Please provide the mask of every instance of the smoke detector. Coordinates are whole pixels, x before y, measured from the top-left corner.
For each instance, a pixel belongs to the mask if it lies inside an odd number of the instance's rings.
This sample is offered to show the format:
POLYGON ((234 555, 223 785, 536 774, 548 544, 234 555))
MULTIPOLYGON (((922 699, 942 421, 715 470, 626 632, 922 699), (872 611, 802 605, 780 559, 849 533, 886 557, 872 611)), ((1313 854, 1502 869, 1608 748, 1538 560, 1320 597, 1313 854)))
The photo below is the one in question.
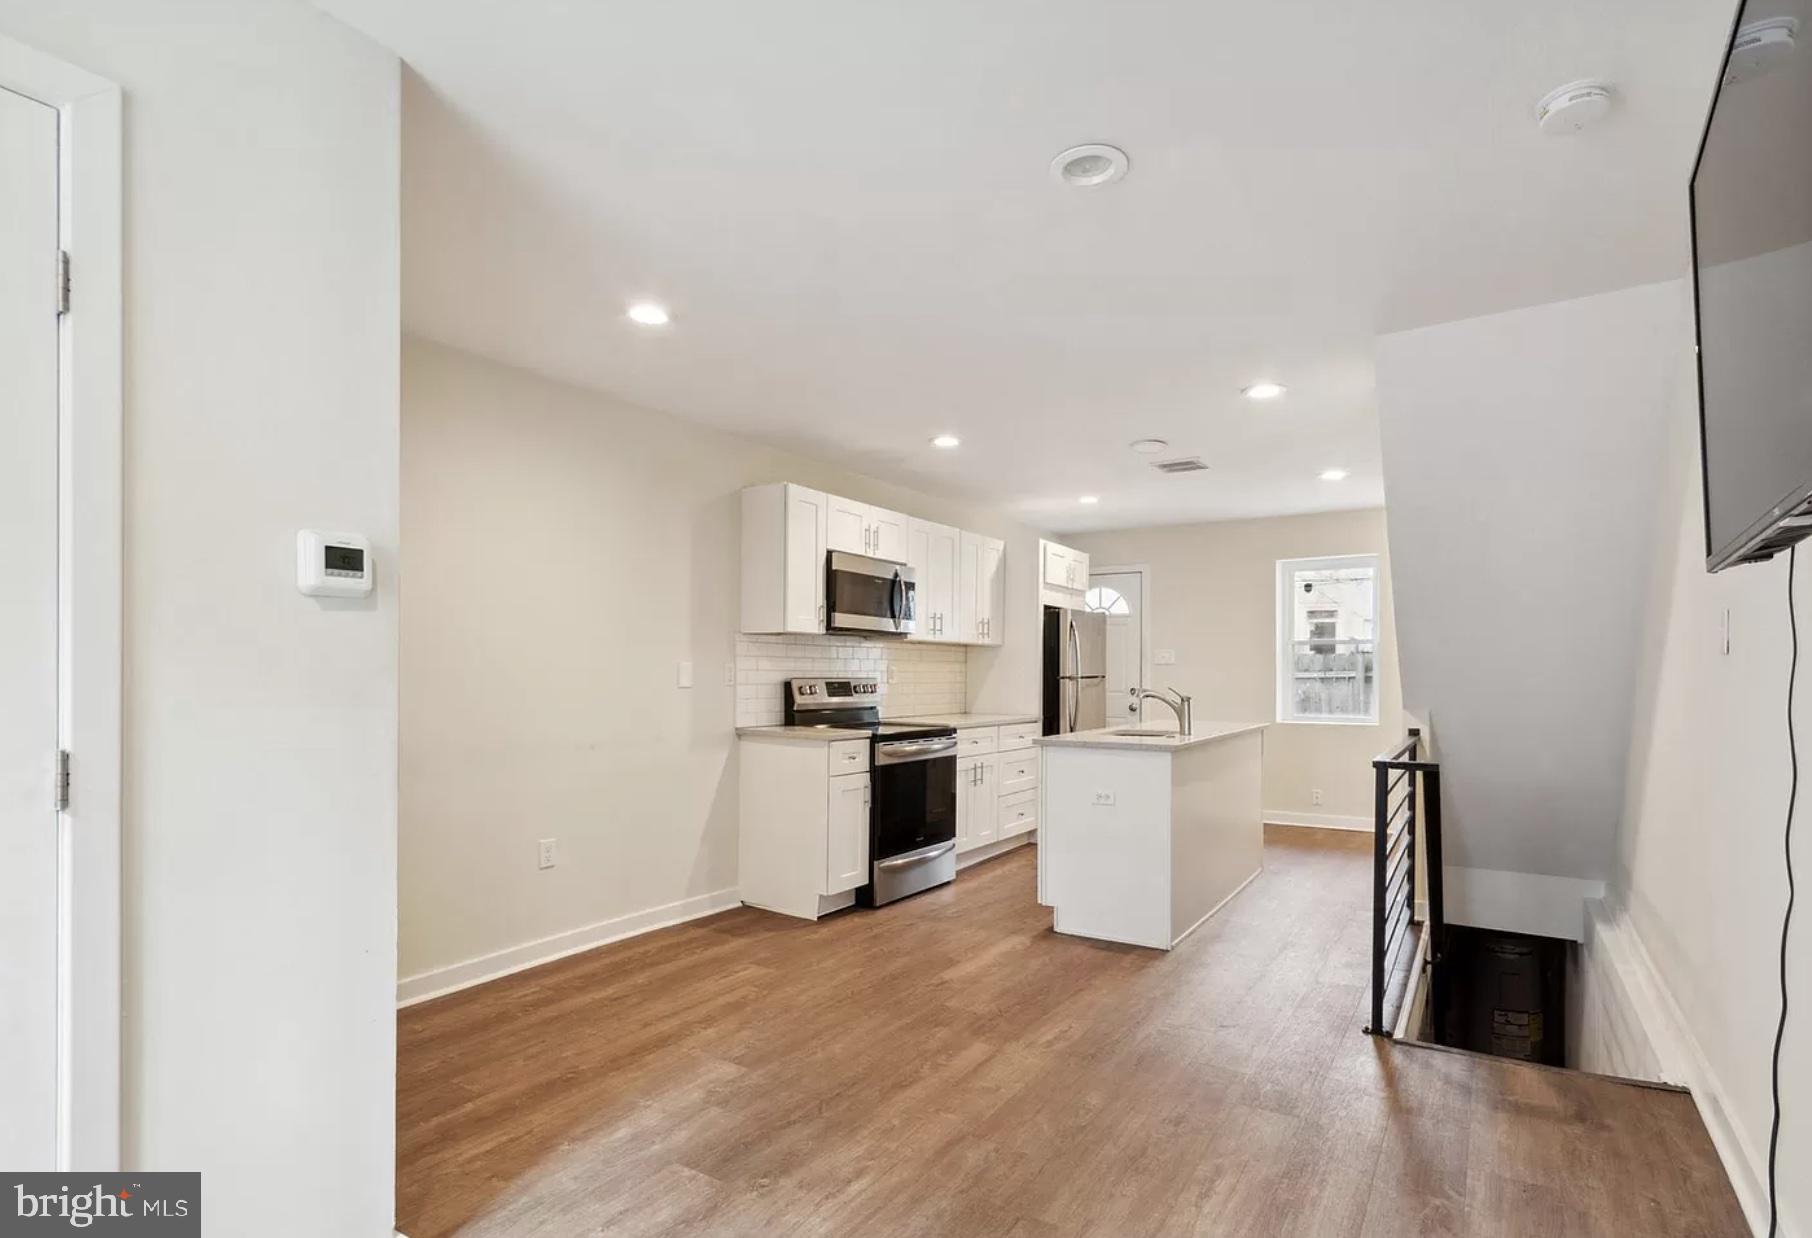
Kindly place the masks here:
POLYGON ((1732 43, 1723 82, 1729 85, 1754 79, 1775 69, 1794 51, 1798 22, 1794 17, 1777 17, 1758 21, 1739 28, 1732 43))
POLYGON ((1568 134, 1580 131, 1602 119, 1610 110, 1613 98, 1611 86, 1603 82, 1594 80, 1581 80, 1557 88, 1544 97, 1537 106, 1536 118, 1541 131, 1550 134, 1568 134))

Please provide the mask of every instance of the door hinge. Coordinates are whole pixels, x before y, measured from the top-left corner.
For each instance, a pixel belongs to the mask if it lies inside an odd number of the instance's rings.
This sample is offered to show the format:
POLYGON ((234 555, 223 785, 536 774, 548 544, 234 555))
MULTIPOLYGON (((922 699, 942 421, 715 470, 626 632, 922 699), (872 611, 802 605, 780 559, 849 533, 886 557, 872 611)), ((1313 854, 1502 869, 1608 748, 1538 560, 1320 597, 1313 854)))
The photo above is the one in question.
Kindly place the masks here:
POLYGON ((57 278, 57 313, 59 317, 69 313, 71 290, 70 257, 66 250, 59 250, 57 278))
POLYGON ((55 810, 60 812, 68 809, 70 801, 70 753, 66 750, 59 750, 56 756, 54 803, 55 810))

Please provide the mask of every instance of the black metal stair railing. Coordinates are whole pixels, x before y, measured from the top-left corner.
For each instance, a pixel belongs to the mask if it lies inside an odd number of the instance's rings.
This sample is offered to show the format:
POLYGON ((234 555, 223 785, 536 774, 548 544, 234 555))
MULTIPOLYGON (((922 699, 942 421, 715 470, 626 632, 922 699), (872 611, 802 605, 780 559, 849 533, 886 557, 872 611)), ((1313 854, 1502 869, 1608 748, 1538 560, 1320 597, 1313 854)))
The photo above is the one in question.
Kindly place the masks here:
POLYGON ((1440 957, 1444 928, 1439 764, 1424 759, 1420 729, 1410 728, 1402 745, 1374 759, 1375 792, 1370 1015, 1367 1033, 1391 1036, 1396 1012, 1387 1020, 1387 991, 1397 963, 1421 922, 1416 913, 1418 833, 1427 867, 1427 924, 1421 926, 1428 939, 1430 1004, 1438 1019, 1442 1010, 1440 957))

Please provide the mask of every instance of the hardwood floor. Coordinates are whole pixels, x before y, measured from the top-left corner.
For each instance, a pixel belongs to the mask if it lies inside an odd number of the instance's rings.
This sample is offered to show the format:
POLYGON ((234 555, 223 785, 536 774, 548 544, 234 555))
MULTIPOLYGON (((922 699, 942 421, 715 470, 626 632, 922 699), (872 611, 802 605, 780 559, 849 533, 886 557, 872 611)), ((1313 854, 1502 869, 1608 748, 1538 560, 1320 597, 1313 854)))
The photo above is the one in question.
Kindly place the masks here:
POLYGON ((743 909, 610 946, 400 1012, 398 1227, 411 1238, 451 1235, 670 1235, 1059 1238, 1183 1235, 1745 1235, 1748 1230, 1689 1097, 1592 1077, 1388 1044, 1363 1035, 1370 880, 1363 835, 1272 827, 1264 875, 1171 955, 1059 937, 1036 899, 1030 848, 964 872, 954 885, 878 911, 843 914, 814 925, 743 909))

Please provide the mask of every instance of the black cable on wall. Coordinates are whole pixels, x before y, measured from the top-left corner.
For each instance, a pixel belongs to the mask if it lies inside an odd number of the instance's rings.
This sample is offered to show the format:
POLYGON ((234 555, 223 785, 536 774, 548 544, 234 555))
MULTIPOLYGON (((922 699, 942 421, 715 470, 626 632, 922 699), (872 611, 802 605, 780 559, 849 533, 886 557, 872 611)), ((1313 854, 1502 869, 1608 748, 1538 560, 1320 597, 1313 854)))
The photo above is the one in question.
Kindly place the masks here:
POLYGON ((1777 1180, 1777 1162, 1781 1120, 1781 1058, 1789 1005, 1788 982, 1788 945, 1796 891, 1793 867, 1792 832, 1799 776, 1799 768, 1794 721, 1794 695, 1799 648, 1794 591, 1797 545, 1789 550, 1787 581, 1787 601, 1792 650, 1787 688, 1787 735, 1789 744, 1791 777, 1784 837, 1788 898, 1781 929, 1779 965, 1780 1009, 1772 1057, 1772 1089, 1773 1113, 1768 1155, 1769 1238, 1778 1238, 1779 1206, 1777 1180))

